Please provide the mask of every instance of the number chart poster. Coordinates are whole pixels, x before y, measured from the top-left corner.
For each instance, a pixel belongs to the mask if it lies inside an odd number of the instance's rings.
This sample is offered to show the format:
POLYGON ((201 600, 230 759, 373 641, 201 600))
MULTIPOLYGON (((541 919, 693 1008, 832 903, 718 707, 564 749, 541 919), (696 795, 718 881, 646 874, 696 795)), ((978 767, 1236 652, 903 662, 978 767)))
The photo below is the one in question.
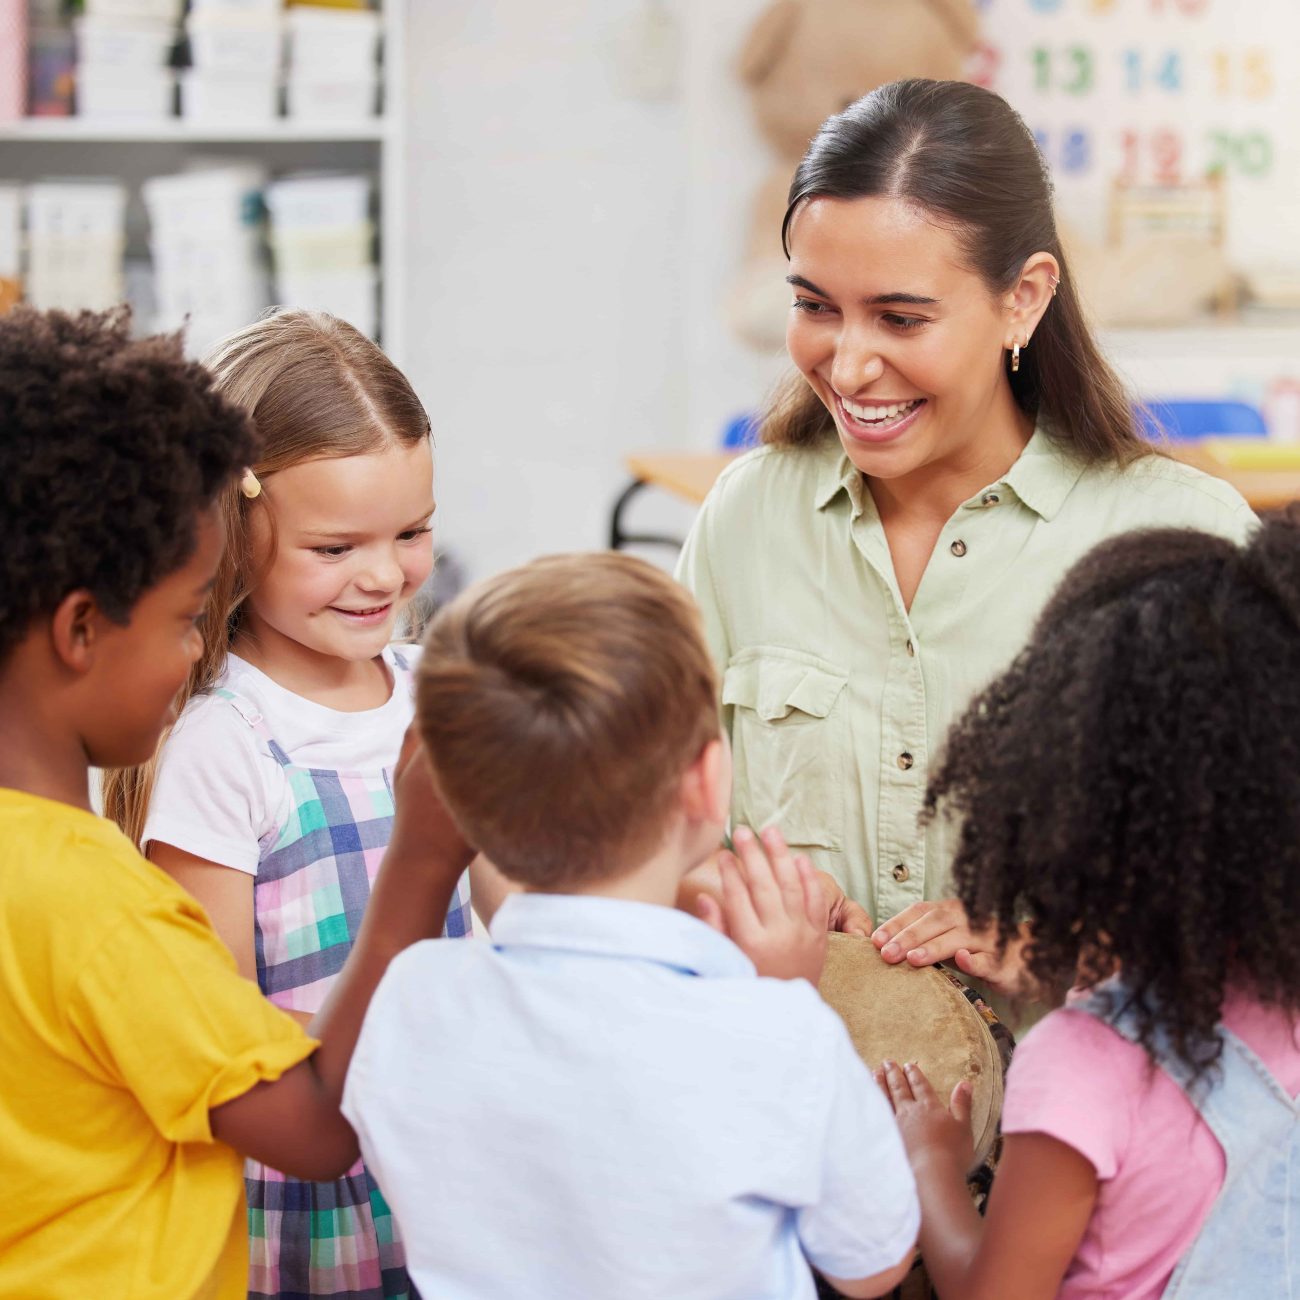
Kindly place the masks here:
POLYGON ((1003 94, 1025 117, 1052 168, 1061 218, 1092 239, 1103 238, 1113 180, 1165 186, 1198 181, 1216 170, 1226 179, 1230 256, 1239 269, 1300 266, 1300 34, 1300 4, 1295 0, 978 0, 984 39, 971 68, 972 79, 1003 94))

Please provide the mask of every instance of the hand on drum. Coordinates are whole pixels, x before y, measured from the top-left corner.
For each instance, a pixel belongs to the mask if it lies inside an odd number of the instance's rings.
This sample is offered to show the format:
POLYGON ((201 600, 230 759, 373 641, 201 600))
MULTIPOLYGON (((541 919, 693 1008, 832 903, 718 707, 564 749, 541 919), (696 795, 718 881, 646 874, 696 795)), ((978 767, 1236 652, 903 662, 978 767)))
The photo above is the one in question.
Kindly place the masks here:
POLYGON ((912 1063, 902 1065, 886 1060, 874 1073, 877 1082, 893 1106, 909 1160, 914 1166, 927 1155, 937 1155, 949 1159, 963 1177, 974 1163, 975 1150, 971 1132, 972 1086, 964 1080, 956 1084, 947 1107, 937 1095, 919 1065, 912 1063))
POLYGON ((732 834, 736 853, 723 851, 717 858, 721 899, 705 891, 695 898, 695 911, 708 925, 731 938, 754 963, 759 974, 779 978, 805 978, 816 987, 826 958, 828 902, 807 856, 792 855, 779 831, 770 827, 759 837, 743 826, 732 834))
POLYGON ((865 938, 871 935, 873 927, 872 919, 864 907, 848 898, 839 883, 826 871, 817 871, 816 874, 821 887, 826 896, 829 911, 828 926, 829 931, 859 935, 865 938))
POLYGON ((1000 992, 1011 994, 1023 991, 1024 973, 1021 960, 1024 938, 1013 940, 1004 953, 998 955, 996 927, 972 928, 960 901, 950 899, 938 901, 923 901, 911 905, 875 930, 870 937, 886 962, 894 965, 904 961, 918 967, 952 960, 962 972, 985 982, 1000 992))

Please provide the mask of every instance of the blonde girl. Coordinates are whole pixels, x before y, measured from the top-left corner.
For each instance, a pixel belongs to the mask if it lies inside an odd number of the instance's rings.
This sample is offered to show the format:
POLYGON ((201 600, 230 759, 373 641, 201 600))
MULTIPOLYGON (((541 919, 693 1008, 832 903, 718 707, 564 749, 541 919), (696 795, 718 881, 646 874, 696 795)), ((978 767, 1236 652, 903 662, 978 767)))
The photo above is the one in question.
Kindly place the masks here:
MULTIPOLYGON (((249 413, 264 444, 260 461, 221 498, 228 545, 203 623, 205 650, 182 695, 179 719, 149 766, 109 775, 106 808, 146 854, 203 903, 242 972, 304 1024, 318 1011, 354 940, 393 823, 392 772, 412 712, 411 676, 416 650, 392 645, 403 612, 431 571, 434 498, 429 418, 408 382, 377 347, 344 322, 320 313, 276 312, 223 341, 208 360, 221 393, 249 413)), ((360 1162, 334 1182, 302 1182, 251 1161, 246 1169, 251 1241, 250 1296, 349 1296, 351 1300, 385 1300, 410 1294, 400 1241, 381 1194, 360 1162)), ((467 888, 461 881, 444 932, 456 938, 470 932, 467 888)))

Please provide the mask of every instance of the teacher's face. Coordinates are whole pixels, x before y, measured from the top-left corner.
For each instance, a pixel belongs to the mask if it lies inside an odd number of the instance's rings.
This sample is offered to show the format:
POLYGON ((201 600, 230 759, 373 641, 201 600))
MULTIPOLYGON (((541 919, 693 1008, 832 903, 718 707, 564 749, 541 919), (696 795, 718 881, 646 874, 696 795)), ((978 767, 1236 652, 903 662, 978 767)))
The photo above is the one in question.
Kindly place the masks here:
POLYGON ((1006 422, 1012 400, 1003 365, 1008 309, 992 296, 981 277, 965 265, 955 235, 916 207, 891 198, 811 199, 795 214, 790 231, 790 281, 795 295, 786 332, 791 357, 831 414, 848 457, 863 474, 888 481, 940 466, 960 467, 979 460, 981 435, 1006 422))

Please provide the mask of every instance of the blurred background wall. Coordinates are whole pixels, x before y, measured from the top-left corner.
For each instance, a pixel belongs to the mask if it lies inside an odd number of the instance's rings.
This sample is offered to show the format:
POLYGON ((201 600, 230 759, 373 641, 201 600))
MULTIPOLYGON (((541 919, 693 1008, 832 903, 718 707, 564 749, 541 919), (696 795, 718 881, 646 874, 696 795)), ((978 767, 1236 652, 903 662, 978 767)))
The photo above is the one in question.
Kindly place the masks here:
MULTIPOLYGON (((236 265, 266 302, 305 296, 345 314, 364 309, 368 273, 371 326, 415 382, 431 413, 439 452, 440 536, 470 574, 484 574, 542 551, 603 546, 629 451, 712 450, 734 418, 756 408, 784 364, 779 321, 739 337, 733 301, 759 185, 782 165, 761 133, 737 61, 771 0, 387 0, 387 8, 334 17, 300 5, 288 19, 277 0, 0 0, 0 305, 34 286, 35 249, 59 272, 43 292, 132 296, 144 323, 170 328, 192 301, 218 314, 191 316, 195 345, 243 301, 204 299, 236 265), (194 165, 225 165, 199 224, 194 230, 194 165), (313 189, 302 172, 365 179, 370 207, 356 211, 355 191, 313 189), (70 195, 58 186, 88 176, 102 188, 70 195), (366 22, 388 49, 378 76, 366 22)), ((1291 0, 951 0, 972 7, 979 27, 964 73, 1007 94, 1037 133, 1059 184, 1060 209, 1112 357, 1145 397, 1235 398, 1255 409, 1274 443, 1300 443, 1300 77, 1300 12, 1291 0)), ((629 512, 635 526, 683 533, 692 507, 661 493, 638 500, 629 512)), ((869 5, 877 0, 792 0, 794 7, 869 5)))

